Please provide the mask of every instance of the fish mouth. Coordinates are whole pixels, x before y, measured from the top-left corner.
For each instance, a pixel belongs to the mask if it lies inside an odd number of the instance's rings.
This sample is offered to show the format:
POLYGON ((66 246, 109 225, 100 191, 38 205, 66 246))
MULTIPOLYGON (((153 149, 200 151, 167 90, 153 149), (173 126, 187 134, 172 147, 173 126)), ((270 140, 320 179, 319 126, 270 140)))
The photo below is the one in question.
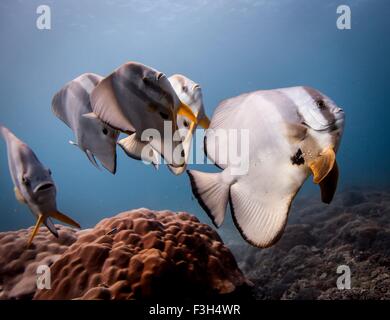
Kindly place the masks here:
POLYGON ((35 187, 34 192, 35 193, 46 191, 51 189, 54 188, 54 184, 51 182, 44 182, 39 184, 35 187))

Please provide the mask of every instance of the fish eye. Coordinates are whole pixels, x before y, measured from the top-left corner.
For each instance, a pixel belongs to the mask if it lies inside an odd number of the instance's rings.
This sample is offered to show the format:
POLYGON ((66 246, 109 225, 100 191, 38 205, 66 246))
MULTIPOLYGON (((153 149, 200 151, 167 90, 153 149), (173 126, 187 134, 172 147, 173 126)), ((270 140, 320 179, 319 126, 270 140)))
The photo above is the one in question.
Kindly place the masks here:
POLYGON ((108 132, 107 128, 103 128, 103 129, 102 131, 105 136, 106 134, 107 136, 108 132))
POLYGON ((184 127, 188 128, 190 124, 189 123, 187 120, 184 120, 183 123, 184 127))
POLYGON ((165 120, 168 120, 169 119, 169 115, 163 112, 159 112, 160 116, 165 120))
POLYGON ((49 175, 52 175, 52 172, 49 168, 48 171, 49 175))
POLYGON ((29 185, 30 182, 28 178, 24 176, 22 178, 22 183, 25 185, 29 185))
POLYGON ((159 73, 157 76, 157 81, 161 79, 164 75, 163 73, 159 73))
POLYGON ((326 108, 326 106, 325 102, 321 99, 320 99, 316 101, 316 103, 319 108, 320 109, 322 110, 326 108))
POLYGON ((187 86, 183 86, 182 88, 183 92, 187 93, 188 89, 187 86))

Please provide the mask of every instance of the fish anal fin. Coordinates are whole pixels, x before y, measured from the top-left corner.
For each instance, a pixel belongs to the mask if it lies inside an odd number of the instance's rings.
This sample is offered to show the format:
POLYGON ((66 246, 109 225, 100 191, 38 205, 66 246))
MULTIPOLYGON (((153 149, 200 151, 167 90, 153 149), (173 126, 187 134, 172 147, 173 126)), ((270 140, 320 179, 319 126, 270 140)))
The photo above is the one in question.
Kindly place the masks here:
POLYGON ((58 211, 52 211, 48 212, 48 215, 53 218, 69 225, 73 226, 77 228, 81 228, 79 224, 71 218, 64 214, 58 211))
POLYGON ((44 221, 44 217, 41 213, 38 217, 36 224, 30 236, 27 247, 30 247, 31 244, 38 231, 40 226, 44 221))
POLYGON ((287 221, 288 213, 292 200, 296 193, 295 191, 277 198, 279 200, 273 199, 268 193, 261 196, 257 194, 253 194, 253 190, 239 183, 232 185, 230 192, 230 206, 234 223, 246 241, 255 246, 261 248, 266 248, 271 246, 277 242, 282 236, 287 221))
POLYGON ((207 173, 194 170, 187 170, 187 172, 191 182, 192 191, 201 206, 206 212, 214 223, 216 227, 220 227, 224 220, 227 205, 229 197, 229 192, 231 183, 223 180, 222 173, 207 173))
POLYGON ((52 221, 50 217, 46 217, 46 218, 43 223, 44 223, 44 224, 53 235, 54 236, 57 238, 59 237, 57 230, 52 221))
POLYGON ((87 156, 90 161, 96 168, 100 170, 100 168, 96 161, 95 157, 94 156, 90 150, 86 149, 85 153, 86 153, 87 156))
POLYGON ((323 151, 318 157, 309 163, 309 166, 313 174, 313 182, 317 184, 319 184, 329 173, 332 169, 334 165, 336 160, 336 156, 334 151, 332 148, 328 148, 323 151))
POLYGON ((325 203, 329 204, 332 201, 337 188, 339 173, 337 162, 335 160, 335 162, 332 169, 328 174, 319 184, 321 191, 321 200, 325 203))
POLYGON ((15 186, 14 189, 16 199, 21 203, 25 204, 26 202, 25 198, 22 195, 19 189, 15 186))

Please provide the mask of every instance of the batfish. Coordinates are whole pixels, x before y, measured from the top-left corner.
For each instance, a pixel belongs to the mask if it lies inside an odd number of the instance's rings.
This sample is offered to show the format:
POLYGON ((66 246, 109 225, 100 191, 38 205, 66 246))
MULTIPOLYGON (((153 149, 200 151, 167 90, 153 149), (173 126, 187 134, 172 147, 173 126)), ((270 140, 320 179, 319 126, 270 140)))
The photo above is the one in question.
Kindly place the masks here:
POLYGON ((78 228, 80 228, 79 224, 69 217, 57 210, 56 199, 56 187, 51 175, 51 170, 44 167, 30 147, 19 139, 7 128, 0 126, 0 132, 6 142, 7 148, 9 168, 14 187, 15 195, 18 201, 28 206, 34 216, 36 217, 37 221, 27 245, 31 244, 42 223, 46 226, 55 237, 58 237, 58 233, 51 219, 54 218, 60 221, 78 228))
POLYGON ((102 80, 92 92, 91 97, 91 103, 93 111, 103 122, 129 135, 126 140, 118 142, 128 155, 136 159, 144 159, 143 155, 149 155, 146 160, 155 161, 155 155, 154 150, 165 158, 168 163, 175 167, 181 167, 184 163, 184 153, 181 142, 180 137, 174 137, 178 129, 176 119, 178 114, 186 117, 190 120, 196 122, 196 118, 189 107, 180 100, 167 78, 163 73, 137 62, 128 62, 121 66, 110 75, 102 80), (146 129, 154 129, 159 133, 159 137, 144 141, 142 134, 146 129), (169 124, 171 134, 165 135, 164 128, 164 121, 169 124), (147 152, 140 153, 146 147, 147 152), (166 150, 165 145, 171 146, 166 150))
POLYGON ((185 157, 184 165, 180 167, 174 167, 168 164, 168 167, 174 174, 179 175, 185 171, 188 160, 193 134, 198 125, 206 129, 209 127, 210 121, 205 113, 202 92, 200 85, 181 74, 176 74, 169 77, 168 79, 174 89, 180 100, 190 107, 192 112, 196 116, 196 121, 192 121, 180 114, 177 117, 177 124, 182 140, 185 157))
POLYGON ((336 160, 336 154, 344 128, 344 112, 328 97, 316 90, 308 87, 287 88, 252 92, 225 100, 218 106, 212 118, 210 128, 206 133, 204 142, 206 155, 224 171, 217 173, 206 173, 192 170, 188 171, 194 195, 218 228, 223 222, 228 201, 234 221, 242 236, 250 243, 261 248, 272 246, 281 236, 285 227, 289 210, 293 199, 308 176, 312 173, 314 183, 319 184, 323 203, 330 203, 336 190, 339 172, 336 160), (229 139, 230 135, 219 134, 235 129, 239 131, 248 130, 248 155, 240 155, 247 162, 247 171, 237 174, 237 163, 225 157, 229 148, 245 149, 241 139, 229 139))
POLYGON ((52 112, 69 127, 74 133, 76 138, 76 142, 70 141, 72 145, 78 146, 81 150, 85 152, 88 158, 94 166, 98 167, 95 156, 107 170, 114 174, 116 171, 116 144, 120 132, 103 123, 92 111, 90 100, 90 95, 92 91, 103 78, 97 74, 89 73, 81 75, 68 83, 53 97, 52 104, 52 112))

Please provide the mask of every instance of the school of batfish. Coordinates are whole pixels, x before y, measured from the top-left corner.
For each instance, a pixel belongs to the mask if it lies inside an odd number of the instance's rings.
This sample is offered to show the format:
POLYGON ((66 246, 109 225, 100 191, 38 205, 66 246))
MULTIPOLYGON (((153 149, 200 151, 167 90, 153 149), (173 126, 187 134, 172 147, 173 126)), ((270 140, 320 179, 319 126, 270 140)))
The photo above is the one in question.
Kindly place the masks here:
MULTIPOLYGON (((157 169, 163 158, 169 169, 176 176, 186 171, 194 133, 198 126, 205 128, 204 149, 206 155, 221 171, 217 173, 209 173, 192 170, 187 170, 193 193, 201 206, 218 228, 223 223, 228 203, 237 228, 245 240, 257 247, 264 248, 273 245, 282 235, 293 199, 309 175, 313 175, 313 183, 319 184, 323 203, 331 203, 336 190, 339 172, 335 156, 343 133, 345 116, 343 110, 328 97, 317 90, 303 86, 270 90, 260 90, 224 100, 217 107, 210 122, 206 114, 200 85, 181 74, 166 77, 164 73, 137 62, 127 62, 106 77, 91 73, 86 73, 69 82, 54 95, 52 102, 52 112, 74 132, 74 140, 68 141, 83 151, 94 166, 99 167, 97 160, 112 174, 116 173, 117 163, 116 145, 120 146, 129 157, 150 163, 157 169), (224 157, 233 147, 246 152, 241 162, 245 162, 247 170, 243 173, 237 171, 237 162, 224 157), (248 150, 240 141, 228 134, 218 134, 232 130, 248 132, 248 150), (127 136, 118 141, 121 132, 127 136)), ((28 145, 20 140, 6 127, 0 125, 0 132, 6 142, 9 168, 17 200, 28 206, 37 221, 28 241, 30 246, 42 223, 54 236, 59 237, 52 218, 78 228, 79 223, 57 210, 56 189, 50 170, 43 165, 28 145)))

